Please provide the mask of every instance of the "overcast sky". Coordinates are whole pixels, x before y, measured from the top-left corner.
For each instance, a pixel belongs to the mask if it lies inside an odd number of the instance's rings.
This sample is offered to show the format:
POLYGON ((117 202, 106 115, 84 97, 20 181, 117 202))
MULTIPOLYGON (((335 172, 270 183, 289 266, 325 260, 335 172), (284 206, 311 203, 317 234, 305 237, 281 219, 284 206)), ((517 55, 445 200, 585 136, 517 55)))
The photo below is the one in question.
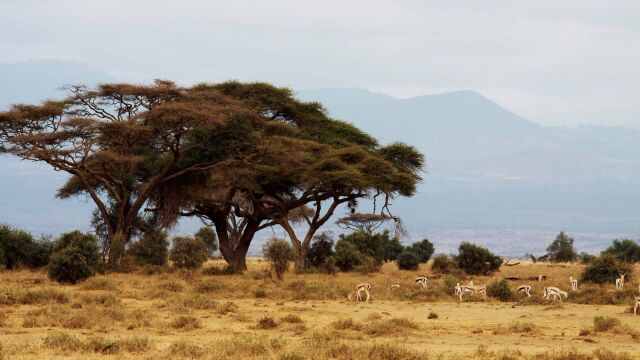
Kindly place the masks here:
POLYGON ((390 1, 263 1, 172 1, 166 0, 52 1, 0 0, 0 63, 47 58, 82 61, 106 71, 120 79, 138 81, 159 77, 185 83, 231 79, 268 81, 297 88, 340 87, 361 87, 403 97, 466 89, 477 91, 530 120, 549 125, 604 124, 640 127, 640 1, 541 1, 390 1))

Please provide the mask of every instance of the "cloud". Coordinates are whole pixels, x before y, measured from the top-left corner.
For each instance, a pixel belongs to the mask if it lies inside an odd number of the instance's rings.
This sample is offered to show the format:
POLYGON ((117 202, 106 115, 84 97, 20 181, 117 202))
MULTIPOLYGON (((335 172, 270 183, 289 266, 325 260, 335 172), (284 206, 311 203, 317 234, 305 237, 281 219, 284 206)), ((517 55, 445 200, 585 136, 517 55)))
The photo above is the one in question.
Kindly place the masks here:
POLYGON ((0 46, 4 49, 0 61, 7 62, 36 58, 57 58, 82 61, 103 68, 121 79, 140 81, 156 77, 170 78, 185 83, 231 79, 264 80, 299 88, 353 86, 373 89, 404 97, 447 90, 472 89, 484 94, 523 116, 545 124, 562 125, 597 123, 640 127, 640 67, 640 24, 636 16, 640 11, 640 3, 624 1, 376 1, 216 1, 127 1, 91 2, 76 0, 14 1, 0 3, 0 46))

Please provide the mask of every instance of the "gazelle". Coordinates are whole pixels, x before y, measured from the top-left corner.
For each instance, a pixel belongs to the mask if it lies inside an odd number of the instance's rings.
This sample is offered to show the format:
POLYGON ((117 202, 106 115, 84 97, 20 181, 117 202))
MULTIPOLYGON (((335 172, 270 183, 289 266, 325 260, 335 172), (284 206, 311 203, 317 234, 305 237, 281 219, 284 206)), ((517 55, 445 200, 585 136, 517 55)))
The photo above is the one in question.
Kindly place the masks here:
POLYGON ((577 279, 574 279, 571 275, 569 279, 570 279, 571 288, 573 291, 577 291, 578 287, 578 283, 577 279))
POLYGON ((520 292, 524 292, 529 297, 531 297, 530 293, 531 291, 531 286, 529 285, 521 285, 517 287, 517 291, 520 292))
POLYGON ((366 299, 363 301, 368 302, 370 298, 370 292, 372 288, 372 285, 368 283, 361 283, 356 286, 355 290, 348 295, 348 300, 351 301, 353 295, 355 294, 356 296, 356 301, 362 301, 362 293, 366 294, 366 299))
POLYGON ((637 310, 640 305, 640 296, 639 296, 635 298, 634 315, 634 317, 637 313, 637 310))
POLYGON ((461 301, 462 303, 463 293, 468 292, 472 293, 473 294, 480 294, 482 295, 484 300, 486 301, 486 295, 487 297, 486 289, 486 285, 473 285, 470 281, 470 284, 466 285, 462 285, 458 282, 455 288, 455 295, 459 296, 460 303, 461 301))
POLYGON ((423 287, 423 288, 427 288, 427 278, 423 276, 419 276, 415 278, 415 283, 423 287))
POLYGON ((543 298, 548 299, 549 299, 552 295, 554 300, 558 299, 559 297, 560 301, 562 301, 561 299, 563 295, 567 298, 568 298, 568 293, 559 289, 560 288, 554 287, 544 287, 543 290, 543 298))
POLYGON ((622 273, 624 274, 620 274, 620 277, 616 279, 616 290, 623 290, 624 286, 624 279, 626 275, 626 274, 622 273))

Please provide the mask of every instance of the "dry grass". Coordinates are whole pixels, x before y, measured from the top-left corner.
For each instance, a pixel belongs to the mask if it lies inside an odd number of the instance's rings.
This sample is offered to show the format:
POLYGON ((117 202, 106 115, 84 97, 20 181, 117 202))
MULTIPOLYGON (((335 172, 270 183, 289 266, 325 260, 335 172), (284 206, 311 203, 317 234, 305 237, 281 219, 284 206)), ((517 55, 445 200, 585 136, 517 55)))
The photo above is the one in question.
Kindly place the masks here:
POLYGON ((568 290, 568 276, 580 276, 580 265, 554 266, 527 263, 503 269, 492 278, 473 277, 474 284, 486 284, 508 275, 525 277, 543 274, 552 278, 541 282, 524 280, 510 283, 511 288, 526 282, 533 287, 533 296, 510 303, 466 297, 461 305, 453 295, 453 285, 472 279, 449 276, 430 281, 427 289, 415 286, 413 280, 417 274, 430 274, 429 265, 424 265, 417 271, 400 271, 392 264, 385 264, 381 271, 364 275, 358 273, 330 275, 318 273, 288 274, 282 282, 269 277, 267 262, 253 259, 246 274, 230 274, 221 270, 223 263, 212 261, 201 271, 174 271, 161 267, 134 273, 97 276, 77 285, 59 285, 48 280, 44 272, 17 271, 0 273, 0 358, 37 359, 41 358, 204 359, 228 358, 241 359, 456 359, 461 357, 487 359, 640 359, 640 334, 637 330, 640 319, 627 312, 637 284, 627 284, 627 291, 615 292, 613 283, 604 287, 584 284, 561 303, 540 299, 542 286, 556 286, 568 290), (373 285, 372 303, 348 303, 345 298, 354 284, 366 281, 373 285), (401 283, 401 289, 391 291, 390 284, 401 283), (602 320, 594 321, 594 314, 602 316, 602 320))

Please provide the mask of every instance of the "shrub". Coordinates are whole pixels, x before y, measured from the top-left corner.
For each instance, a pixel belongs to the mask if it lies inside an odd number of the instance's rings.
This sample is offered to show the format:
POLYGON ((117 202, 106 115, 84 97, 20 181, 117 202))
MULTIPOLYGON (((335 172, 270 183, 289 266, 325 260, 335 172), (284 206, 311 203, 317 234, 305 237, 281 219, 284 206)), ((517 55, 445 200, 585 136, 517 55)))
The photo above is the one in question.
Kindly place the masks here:
POLYGON ((202 240, 188 237, 177 237, 173 239, 173 246, 170 253, 169 258, 173 263, 176 268, 194 269, 198 268, 206 261, 208 253, 207 252, 206 246, 202 240))
POLYGON ((373 258, 369 256, 365 256, 362 260, 361 263, 354 269, 363 275, 366 275, 372 272, 376 272, 379 271, 379 267, 376 263, 376 262, 373 258))
POLYGON ((630 239, 615 239, 610 247, 601 253, 611 255, 615 257, 620 261, 633 263, 640 262, 640 246, 634 241, 630 239))
POLYGON ((196 329, 201 327, 200 321, 196 318, 192 316, 180 316, 170 323, 171 327, 176 329, 187 330, 191 330, 196 329))
POLYGON ((335 262, 337 267, 342 271, 352 271, 355 267, 361 263, 364 256, 358 249, 356 245, 348 241, 344 241, 341 239, 336 243, 335 256, 335 262))
POLYGON ((455 277, 451 275, 448 275, 443 278, 443 291, 447 294, 451 296, 453 296, 455 292, 455 288, 457 283, 459 282, 455 277))
POLYGON ((331 237, 331 233, 327 232, 324 232, 314 237, 313 241, 309 250, 306 256, 306 261, 308 265, 320 268, 326 262, 328 258, 333 257, 334 253, 333 249, 334 241, 331 237))
POLYGON ((578 256, 580 263, 585 264, 589 264, 593 262, 597 257, 597 256, 585 252, 581 252, 578 256))
POLYGON ((509 286, 506 280, 502 279, 493 282, 488 285, 487 290, 487 295, 495 298, 501 301, 510 301, 514 299, 515 295, 509 286))
POLYGON ((20 266, 25 266, 29 268, 39 268, 47 265, 53 248, 53 244, 47 236, 35 241, 31 234, 25 231, 14 229, 6 225, 0 225, 0 267, 4 267, 7 269, 13 269, 20 266))
POLYGON ((385 239, 384 246, 384 261, 395 261, 400 253, 402 253, 405 248, 400 242, 399 237, 394 237, 389 239, 385 239))
POLYGON ((613 329, 613 328, 621 325, 621 323, 619 319, 611 317, 598 316, 594 316, 594 330, 598 332, 607 331, 613 329))
POLYGON ((258 329, 273 329, 277 327, 278 325, 276 321, 273 318, 266 316, 260 319, 259 319, 256 325, 257 330, 258 329))
POLYGON ((582 281, 588 281, 599 284, 610 283, 615 282, 615 280, 622 273, 626 274, 625 280, 629 281, 632 271, 631 265, 618 261, 613 255, 606 254, 599 257, 584 269, 582 276, 582 281))
POLYGON ((220 267, 216 266, 205 268, 201 271, 204 275, 219 276, 229 275, 233 275, 235 272, 234 268, 232 266, 226 265, 228 266, 220 267))
MULTIPOLYGON (((354 232, 347 235, 341 235, 337 243, 346 242, 353 244, 358 251, 365 256, 369 256, 373 258, 378 266, 384 262, 384 246, 387 241, 389 241, 390 235, 388 229, 382 233, 378 233, 372 234, 361 231, 354 232)), ((336 252, 337 250, 337 244, 336 245, 336 252)))
POLYGON ((48 274, 50 278, 59 282, 76 284, 75 283, 95 275, 98 269, 100 262, 100 258, 97 240, 93 235, 88 234, 84 234, 78 231, 63 234, 57 241, 53 247, 53 252, 50 258, 48 268, 48 274))
POLYGON ((553 242, 547 247, 547 251, 552 255, 551 260, 557 262, 571 262, 576 261, 578 256, 576 251, 574 248, 574 239, 565 234, 562 230, 557 236, 553 242))
POLYGON ((430 259, 434 252, 434 246, 428 239, 424 239, 414 243, 410 247, 419 257, 421 263, 426 263, 430 259))
POLYGON ((292 323, 303 323, 303 320, 297 315, 292 314, 288 314, 281 318, 281 322, 292 323))
POLYGON ((162 266, 167 262, 168 254, 168 237, 166 232, 157 229, 153 229, 143 234, 143 235, 140 239, 129 246, 128 253, 132 258, 135 264, 139 266, 149 265, 162 266))
POLYGON ((408 248, 403 251, 397 256, 396 262, 399 268, 403 270, 417 270, 419 265, 421 261, 420 255, 416 251, 416 250, 412 248, 408 248))
POLYGON ((444 254, 441 254, 434 257, 433 261, 431 266, 432 272, 436 273, 445 274, 453 274, 459 271, 458 265, 456 261, 450 257, 444 254))
POLYGON ((438 319, 438 314, 432 311, 428 314, 428 319, 438 319))
POLYGON ((473 275, 490 275, 498 270, 502 262, 502 258, 493 254, 487 249, 464 241, 459 247, 459 253, 457 257, 458 267, 463 270, 468 274, 473 275))
POLYGON ((255 291, 255 297, 258 298, 266 298, 266 296, 267 296, 265 291, 261 289, 255 291))
POLYGON ((319 270, 323 272, 331 275, 335 275, 337 273, 338 269, 337 264, 336 266, 336 261, 335 257, 331 256, 327 258, 326 258, 324 262, 320 265, 319 270))
POLYGON ((533 333, 538 332, 538 328, 536 324, 532 322, 516 322, 512 324, 511 324, 509 328, 510 331, 514 333, 533 333))
POLYGON ((271 267, 278 279, 282 279, 283 275, 288 269, 289 261, 295 260, 295 254, 290 244, 286 240, 278 238, 272 238, 263 246, 263 254, 271 263, 271 267))
POLYGON ((202 227, 194 235, 195 239, 199 239, 205 244, 205 248, 209 254, 212 255, 219 249, 217 236, 214 230, 209 227, 202 227))

